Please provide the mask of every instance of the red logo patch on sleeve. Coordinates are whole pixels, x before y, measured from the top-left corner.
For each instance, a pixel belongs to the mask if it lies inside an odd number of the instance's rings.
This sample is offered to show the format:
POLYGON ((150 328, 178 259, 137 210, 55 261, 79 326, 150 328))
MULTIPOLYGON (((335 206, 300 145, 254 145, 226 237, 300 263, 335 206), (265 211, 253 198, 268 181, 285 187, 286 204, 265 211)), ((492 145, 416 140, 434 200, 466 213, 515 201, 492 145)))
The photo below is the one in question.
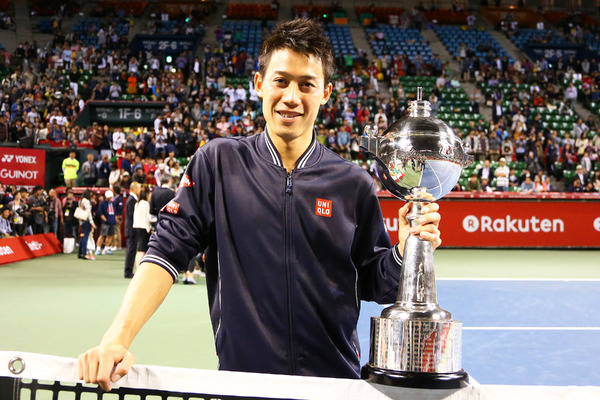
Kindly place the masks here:
POLYGON ((180 204, 172 200, 165 206, 164 211, 165 211, 174 215, 178 215, 179 211, 180 204))
POLYGON ((318 199, 317 197, 316 206, 316 212, 315 210, 316 215, 326 217, 331 217, 332 213, 332 201, 330 200, 318 199))
POLYGON ((188 187, 192 187, 194 184, 194 182, 192 182, 187 174, 184 174, 181 179, 179 186, 179 188, 188 187))

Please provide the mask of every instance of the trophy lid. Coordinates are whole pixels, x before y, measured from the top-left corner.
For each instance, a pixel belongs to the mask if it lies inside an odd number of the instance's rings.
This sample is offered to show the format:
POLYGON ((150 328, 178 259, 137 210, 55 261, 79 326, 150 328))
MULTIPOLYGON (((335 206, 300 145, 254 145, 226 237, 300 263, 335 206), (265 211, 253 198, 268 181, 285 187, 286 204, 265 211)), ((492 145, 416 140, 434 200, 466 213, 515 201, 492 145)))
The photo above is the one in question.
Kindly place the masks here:
POLYGON ((375 126, 366 127, 361 146, 376 156, 376 169, 385 187, 396 197, 412 201, 434 201, 446 195, 454 186, 460 177, 463 168, 473 163, 467 152, 467 147, 448 125, 438 118, 431 115, 430 101, 423 100, 422 88, 418 87, 417 100, 411 102, 408 109, 409 115, 395 122, 381 135, 375 126))

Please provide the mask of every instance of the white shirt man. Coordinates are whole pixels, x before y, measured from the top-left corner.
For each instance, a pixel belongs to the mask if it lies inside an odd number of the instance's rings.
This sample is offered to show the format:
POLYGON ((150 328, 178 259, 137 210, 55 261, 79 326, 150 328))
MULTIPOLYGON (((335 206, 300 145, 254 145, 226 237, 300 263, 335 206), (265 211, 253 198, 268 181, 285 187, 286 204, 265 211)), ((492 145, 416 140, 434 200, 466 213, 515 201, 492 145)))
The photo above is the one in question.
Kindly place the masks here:
POLYGON ((126 142, 126 138, 125 134, 121 129, 117 128, 113 133, 112 137, 113 141, 112 146, 114 151, 116 151, 122 148, 122 145, 126 142))
POLYGON ((510 170, 506 163, 506 159, 503 157, 499 159, 499 166, 495 169, 494 174, 496 177, 496 184, 498 191, 508 191, 509 185, 509 180, 510 170))

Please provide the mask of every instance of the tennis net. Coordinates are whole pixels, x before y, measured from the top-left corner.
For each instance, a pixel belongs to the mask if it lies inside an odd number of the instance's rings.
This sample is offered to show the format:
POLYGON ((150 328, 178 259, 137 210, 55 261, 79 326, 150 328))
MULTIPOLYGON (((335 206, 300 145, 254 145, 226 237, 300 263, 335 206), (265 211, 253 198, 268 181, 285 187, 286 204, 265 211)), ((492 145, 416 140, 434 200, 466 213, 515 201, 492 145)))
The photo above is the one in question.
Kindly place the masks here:
POLYGON ((0 400, 238 400, 242 399, 253 400, 302 400, 306 399, 325 400, 382 400, 397 399, 420 400, 476 400, 525 399, 585 399, 600 398, 600 387, 571 387, 472 385, 465 388, 436 390, 399 388, 373 384, 358 380, 289 376, 201 370, 166 367, 135 365, 111 392, 105 393, 96 385, 82 383, 76 376, 77 360, 68 358, 21 352, 0 351, 0 400))

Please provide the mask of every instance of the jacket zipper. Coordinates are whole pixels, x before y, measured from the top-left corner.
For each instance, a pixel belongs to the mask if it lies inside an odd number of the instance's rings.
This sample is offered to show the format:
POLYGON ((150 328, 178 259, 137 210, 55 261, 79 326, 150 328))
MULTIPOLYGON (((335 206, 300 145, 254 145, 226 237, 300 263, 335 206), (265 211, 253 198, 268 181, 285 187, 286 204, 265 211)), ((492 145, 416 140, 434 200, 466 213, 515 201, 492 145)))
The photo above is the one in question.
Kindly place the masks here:
POLYGON ((292 172, 288 172, 286 176, 284 219, 285 235, 285 258, 286 280, 288 291, 288 297, 287 301, 288 305, 288 318, 289 340, 289 352, 290 356, 289 373, 295 376, 298 372, 295 337, 294 331, 293 312, 293 291, 292 268, 292 240, 291 217, 292 187, 292 172))

